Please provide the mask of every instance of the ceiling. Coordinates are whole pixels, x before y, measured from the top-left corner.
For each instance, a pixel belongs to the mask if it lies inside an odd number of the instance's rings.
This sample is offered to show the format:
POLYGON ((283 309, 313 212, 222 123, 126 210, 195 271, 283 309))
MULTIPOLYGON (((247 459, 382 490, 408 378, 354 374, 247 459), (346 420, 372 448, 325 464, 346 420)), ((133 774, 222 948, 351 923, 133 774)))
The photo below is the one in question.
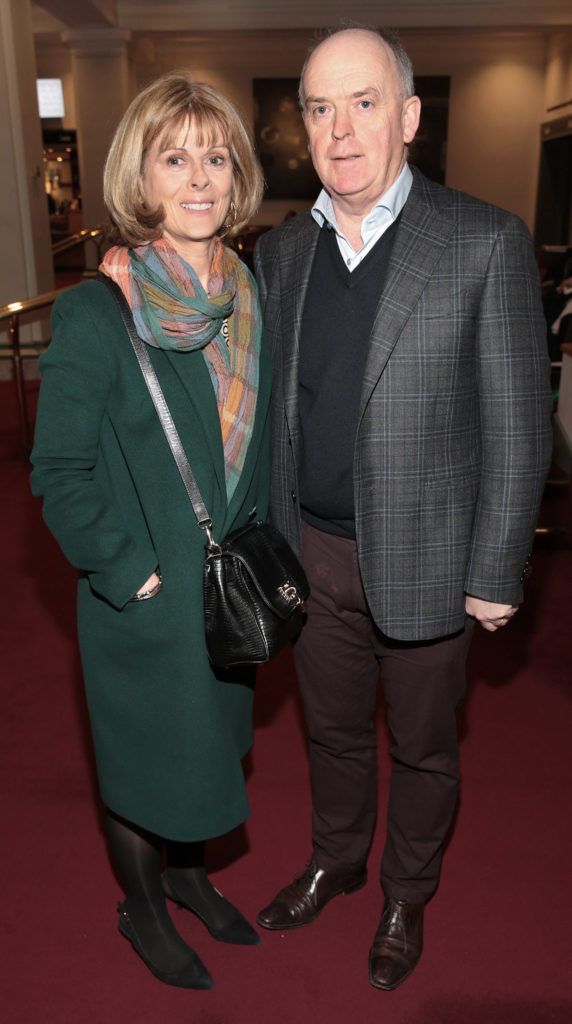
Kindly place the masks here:
MULTIPOLYGON (((57 32, 70 28, 115 26, 136 31, 184 31, 318 28, 335 25, 348 17, 348 0, 213 0, 47 0, 37 0, 32 4, 34 31, 38 34, 57 32)), ((351 7, 351 18, 357 21, 400 28, 479 27, 552 27, 572 25, 572 5, 569 0, 445 0, 401 0, 382 4, 377 0, 355 0, 351 7)))

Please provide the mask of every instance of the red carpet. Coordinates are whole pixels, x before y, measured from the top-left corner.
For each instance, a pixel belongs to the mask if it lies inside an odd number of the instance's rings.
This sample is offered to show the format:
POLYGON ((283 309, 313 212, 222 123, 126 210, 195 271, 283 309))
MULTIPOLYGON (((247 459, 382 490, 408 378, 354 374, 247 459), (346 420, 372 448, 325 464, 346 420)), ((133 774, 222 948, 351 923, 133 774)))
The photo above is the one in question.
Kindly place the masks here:
MULTIPOLYGON (((0 384, 0 439, 2 571, 2 809, 4 865, 3 926, 0 936, 3 1019, 14 1024, 323 1024, 568 1024, 572 1019, 572 977, 569 942, 572 884, 570 641, 572 598, 572 551, 554 543, 539 543, 525 605, 509 629, 494 636, 480 632, 470 658, 470 691, 463 723, 464 793, 439 892, 427 911, 426 950, 415 975, 396 993, 375 992, 367 983, 367 953, 381 907, 377 873, 383 839, 384 789, 382 785, 379 831, 371 858, 369 884, 360 893, 333 902, 314 926, 290 934, 264 933, 258 948, 233 948, 215 942, 189 913, 173 911, 182 934, 197 948, 216 980, 213 992, 197 993, 168 988, 154 979, 116 931, 115 903, 121 893, 108 868, 101 834, 74 633, 74 576, 41 522, 39 504, 30 499, 11 386, 0 384)), ((308 856, 309 798, 304 743, 290 660, 286 655, 260 674, 256 712, 257 736, 250 769, 251 821, 224 843, 212 843, 210 860, 216 883, 253 918, 256 911, 308 856)), ((571 497, 557 494, 544 508, 545 520, 570 521, 571 497)), ((388 761, 381 743, 382 780, 388 779, 388 761)))

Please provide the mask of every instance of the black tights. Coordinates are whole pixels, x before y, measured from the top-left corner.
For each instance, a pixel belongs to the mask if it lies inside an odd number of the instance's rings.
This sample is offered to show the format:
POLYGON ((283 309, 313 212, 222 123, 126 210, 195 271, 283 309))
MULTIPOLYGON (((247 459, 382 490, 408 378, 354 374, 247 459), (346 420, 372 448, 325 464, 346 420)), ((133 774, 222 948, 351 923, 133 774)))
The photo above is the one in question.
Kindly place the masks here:
POLYGON ((168 913, 161 880, 162 846, 166 847, 169 876, 179 897, 191 906, 209 927, 220 928, 226 926, 235 909, 221 897, 207 878, 204 863, 204 842, 184 843, 164 840, 159 836, 145 830, 108 810, 105 827, 111 862, 125 893, 125 908, 148 956, 160 969, 173 971, 183 967, 188 958, 188 948, 176 930, 168 913))

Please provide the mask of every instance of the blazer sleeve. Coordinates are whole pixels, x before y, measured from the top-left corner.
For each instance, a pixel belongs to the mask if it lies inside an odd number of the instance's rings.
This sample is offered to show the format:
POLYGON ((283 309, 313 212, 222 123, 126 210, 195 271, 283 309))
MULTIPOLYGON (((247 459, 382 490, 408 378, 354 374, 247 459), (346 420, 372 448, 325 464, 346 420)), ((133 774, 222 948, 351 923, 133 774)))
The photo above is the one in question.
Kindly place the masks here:
POLYGON ((32 493, 44 496, 43 511, 44 520, 70 562, 88 575, 91 588, 116 607, 121 609, 157 567, 157 560, 151 542, 136 540, 98 479, 96 471, 101 433, 112 383, 112 375, 101 340, 101 327, 94 319, 88 304, 72 292, 60 297, 55 303, 52 316, 53 338, 48 350, 41 358, 42 381, 31 461, 34 467, 31 479, 32 493))
POLYGON ((522 587, 552 449, 550 370, 537 270, 530 235, 518 218, 511 217, 497 235, 489 261, 476 324, 477 377, 481 444, 481 474, 465 588, 465 592, 480 598, 501 603, 519 603, 522 599, 522 587))

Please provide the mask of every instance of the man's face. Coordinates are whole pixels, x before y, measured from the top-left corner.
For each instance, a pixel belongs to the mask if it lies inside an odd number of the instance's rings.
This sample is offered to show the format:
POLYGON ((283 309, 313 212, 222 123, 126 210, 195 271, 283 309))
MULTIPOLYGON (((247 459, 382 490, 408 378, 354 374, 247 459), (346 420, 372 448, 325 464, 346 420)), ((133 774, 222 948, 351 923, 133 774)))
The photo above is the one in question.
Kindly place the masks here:
POLYGON ((305 107, 304 119, 309 138, 309 147, 314 167, 338 212, 365 215, 397 177, 405 161, 405 144, 413 140, 419 122, 420 102, 417 96, 402 100, 399 78, 393 54, 382 40, 362 30, 347 30, 323 42, 311 56, 304 78, 305 107))

